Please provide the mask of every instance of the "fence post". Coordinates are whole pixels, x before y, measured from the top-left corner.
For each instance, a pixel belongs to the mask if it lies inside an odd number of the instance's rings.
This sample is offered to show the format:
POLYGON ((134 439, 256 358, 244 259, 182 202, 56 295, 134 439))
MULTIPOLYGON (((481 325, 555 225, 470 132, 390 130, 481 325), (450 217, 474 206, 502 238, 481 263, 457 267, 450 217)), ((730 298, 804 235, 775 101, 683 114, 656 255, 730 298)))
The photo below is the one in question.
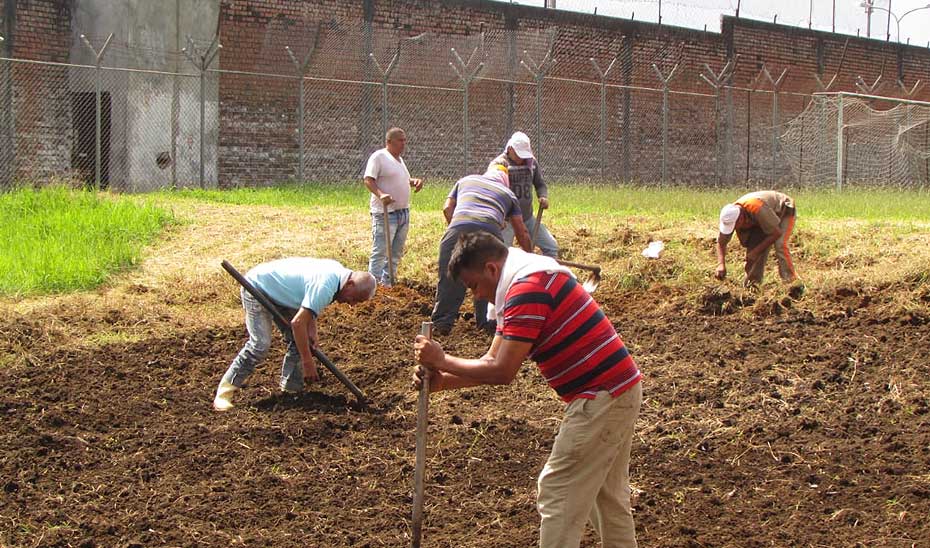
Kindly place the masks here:
POLYGON ((101 67, 104 54, 114 34, 110 33, 100 51, 96 50, 84 34, 79 35, 81 39, 95 57, 95 133, 95 189, 99 190, 101 186, 101 97, 101 67))
POLYGON ((388 129, 388 84, 391 74, 397 66, 401 52, 402 47, 405 42, 412 42, 419 41, 427 36, 429 32, 424 32, 419 35, 398 40, 396 50, 386 69, 383 69, 373 53, 369 53, 369 57, 377 69, 381 77, 382 101, 382 136, 386 134, 388 129))
POLYGON ((12 68, 8 59, 12 55, 10 42, 6 42, 4 37, 0 34, 0 45, 2 45, 2 57, 5 58, 0 65, 0 112, 0 139, 0 186, 11 187, 15 173, 15 149, 14 122, 12 106, 12 68))
POLYGON ((533 76, 536 88, 535 107, 535 134, 534 139, 536 143, 536 154, 537 160, 541 155, 542 145, 541 122, 542 95, 544 79, 546 75, 556 62, 556 60, 553 56, 554 50, 554 42, 557 31, 550 33, 546 54, 542 60, 538 65, 525 49, 523 53, 527 61, 521 60, 520 64, 526 68, 533 76))
POLYGON ((464 144, 463 157, 465 170, 464 173, 469 173, 469 89, 470 83, 474 80, 484 67, 484 62, 479 62, 477 66, 473 69, 468 69, 479 49, 483 50, 484 40, 484 35, 482 32, 481 37, 481 44, 474 49, 467 62, 463 61, 455 49, 451 47, 451 52, 457 65, 451 61, 449 64, 457 74, 463 85, 463 128, 464 144))
POLYGON ((607 148, 606 146, 607 120, 606 92, 607 88, 606 83, 608 75, 618 59, 618 55, 613 57, 606 70, 602 70, 597 62, 593 57, 589 59, 600 79, 600 139, 601 161, 601 177, 602 181, 606 179, 606 169, 608 161, 607 148))
POLYGON ((304 129, 304 109, 305 105, 304 92, 304 87, 305 83, 304 78, 311 56, 315 49, 315 47, 310 48, 302 62, 298 61, 289 46, 285 46, 285 49, 295 66, 297 75, 299 82, 298 88, 299 92, 298 105, 298 137, 299 141, 297 178, 299 182, 304 182, 304 158, 305 152, 304 129))
POLYGON ((668 174, 668 126, 669 104, 669 84, 680 65, 679 62, 675 65, 667 77, 664 76, 657 66, 653 62, 652 67, 663 87, 662 118, 662 152, 661 156, 662 160, 661 168, 662 176, 662 183, 667 182, 668 174))
POLYGON ((622 58, 620 67, 621 73, 621 81, 623 88, 621 105, 623 116, 620 131, 621 164, 620 177, 622 181, 632 181, 631 119, 633 108, 632 88, 634 75, 633 56, 633 39, 623 40, 621 51, 622 58))
MULTIPOLYGON (((708 76, 702 73, 699 76, 709 85, 715 90, 715 155, 716 159, 715 166, 715 174, 717 178, 717 184, 721 182, 724 161, 720 141, 720 95, 721 89, 729 83, 736 63, 731 59, 723 68, 719 74, 714 72, 707 63, 704 64, 704 68, 707 72, 708 76)), ((729 152, 729 145, 726 150, 729 152)))
POLYGON ((188 36, 188 47, 181 49, 188 59, 198 70, 200 74, 200 126, 199 131, 200 135, 199 154, 199 183, 201 188, 205 188, 204 144, 205 128, 205 77, 207 70, 223 46, 218 43, 218 32, 206 50, 202 54, 197 50, 192 37, 188 36))
POLYGON ((841 91, 837 97, 837 106, 838 110, 837 121, 837 154, 836 177, 836 182, 835 187, 837 191, 842 191, 844 172, 844 103, 843 99, 844 95, 841 91))
POLYGON ((763 63, 762 72, 772 85, 773 89, 772 124, 772 144, 771 167, 771 182, 774 184, 776 177, 778 150, 778 93, 788 70, 786 67, 777 79, 773 79, 767 68, 763 63))

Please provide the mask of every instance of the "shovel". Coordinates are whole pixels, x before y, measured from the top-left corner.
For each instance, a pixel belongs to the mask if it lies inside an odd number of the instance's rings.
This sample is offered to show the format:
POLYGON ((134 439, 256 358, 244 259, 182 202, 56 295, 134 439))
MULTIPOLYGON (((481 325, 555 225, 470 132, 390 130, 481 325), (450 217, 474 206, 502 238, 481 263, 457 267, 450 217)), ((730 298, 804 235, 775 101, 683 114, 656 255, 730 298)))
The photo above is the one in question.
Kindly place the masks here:
MULTIPOLYGON (((597 288, 601 280, 601 267, 597 265, 589 265, 556 259, 557 262, 562 265, 586 270, 590 272, 589 276, 583 283, 583 287, 589 294, 594 292, 597 288)), ((544 210, 540 206, 535 219, 536 223, 534 229, 532 239, 532 249, 535 250, 536 242, 539 231, 544 210)))
MULTIPOLYGON (((428 424, 429 386, 429 371, 423 371, 418 402, 416 441, 416 456, 414 486, 414 494, 412 518, 412 548, 420 548, 421 542, 424 495, 424 483, 426 452, 426 437, 428 424)), ((432 322, 422 322, 420 334, 431 339, 432 322)))

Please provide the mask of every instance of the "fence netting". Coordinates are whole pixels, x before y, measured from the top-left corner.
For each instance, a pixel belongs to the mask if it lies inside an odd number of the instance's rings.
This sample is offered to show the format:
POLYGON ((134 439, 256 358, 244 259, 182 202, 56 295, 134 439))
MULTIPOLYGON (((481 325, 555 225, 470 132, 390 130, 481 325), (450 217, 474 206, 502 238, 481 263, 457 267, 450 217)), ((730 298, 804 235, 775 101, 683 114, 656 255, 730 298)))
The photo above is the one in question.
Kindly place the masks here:
MULTIPOLYGON (((170 187, 219 187, 262 186, 291 181, 343 181, 360 179, 368 156, 383 144, 385 130, 396 125, 408 131, 406 162, 417 175, 450 179, 483 170, 515 130, 529 134, 545 175, 551 180, 703 185, 836 185, 835 116, 815 95, 787 92, 760 75, 751 82, 735 82, 723 58, 694 64, 693 44, 671 41, 645 49, 621 36, 607 43, 584 43, 593 38, 558 28, 412 34, 402 29, 378 29, 355 22, 328 20, 307 23, 301 33, 275 20, 253 40, 253 47, 229 52, 208 41, 190 41, 183 51, 142 50, 113 38, 97 66, 0 58, 0 183, 70 178, 103 188, 135 192, 170 187), (573 52, 581 45, 596 55, 582 58, 573 52)), ((915 186, 928 184, 926 110, 873 103, 865 110, 849 111, 845 159, 852 167, 842 184, 915 186), (858 167, 880 157, 888 169, 858 167), (894 152, 887 152, 880 143, 894 143, 894 152)), ((89 36, 87 46, 99 51, 108 37, 89 36)))

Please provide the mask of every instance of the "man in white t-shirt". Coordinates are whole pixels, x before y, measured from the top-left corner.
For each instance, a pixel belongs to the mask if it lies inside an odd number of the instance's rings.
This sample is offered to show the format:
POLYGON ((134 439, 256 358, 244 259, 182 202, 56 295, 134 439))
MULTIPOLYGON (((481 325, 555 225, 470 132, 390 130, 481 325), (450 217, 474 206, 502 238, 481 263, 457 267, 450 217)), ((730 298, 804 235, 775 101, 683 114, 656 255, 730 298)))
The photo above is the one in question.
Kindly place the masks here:
POLYGON ((392 260, 395 275, 402 256, 409 226, 410 187, 417 193, 422 189, 423 183, 421 179, 411 178, 402 156, 406 143, 406 136, 403 130, 395 127, 387 131, 385 148, 376 151, 369 157, 364 175, 364 184, 371 194, 370 201, 370 210, 372 221, 372 249, 369 264, 369 272, 384 286, 392 286, 394 282, 388 264, 384 217, 384 206, 387 206, 391 240, 392 260))

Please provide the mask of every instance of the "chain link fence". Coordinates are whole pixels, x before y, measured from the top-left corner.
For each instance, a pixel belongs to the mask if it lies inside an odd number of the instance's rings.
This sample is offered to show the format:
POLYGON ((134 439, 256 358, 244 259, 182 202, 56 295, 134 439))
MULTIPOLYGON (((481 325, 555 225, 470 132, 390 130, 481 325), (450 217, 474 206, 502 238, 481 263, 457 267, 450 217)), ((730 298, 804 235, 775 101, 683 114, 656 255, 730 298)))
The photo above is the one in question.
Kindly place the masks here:
POLYGON ((827 185, 803 168, 818 140, 799 138, 785 144, 786 125, 807 108, 812 96, 780 90, 781 75, 762 66, 753 82, 735 84, 733 62, 685 63, 684 42, 650 43, 648 52, 621 37, 610 44, 597 44, 598 58, 580 59, 569 52, 580 36, 561 37, 559 28, 480 32, 469 35, 428 33, 417 35, 331 20, 317 23, 309 33, 271 27, 252 40, 252 48, 237 47, 234 57, 215 43, 190 41, 182 52, 142 50, 106 37, 87 37, 85 45, 100 65, 80 65, 0 58, 0 183, 72 178, 103 188, 134 192, 170 187, 227 187, 268 185, 288 181, 343 181, 360 179, 368 155, 383 145, 383 134, 393 125, 408 132, 407 164, 417 176, 452 178, 483 170, 515 130, 529 134, 544 172, 550 180, 703 185, 827 185))

